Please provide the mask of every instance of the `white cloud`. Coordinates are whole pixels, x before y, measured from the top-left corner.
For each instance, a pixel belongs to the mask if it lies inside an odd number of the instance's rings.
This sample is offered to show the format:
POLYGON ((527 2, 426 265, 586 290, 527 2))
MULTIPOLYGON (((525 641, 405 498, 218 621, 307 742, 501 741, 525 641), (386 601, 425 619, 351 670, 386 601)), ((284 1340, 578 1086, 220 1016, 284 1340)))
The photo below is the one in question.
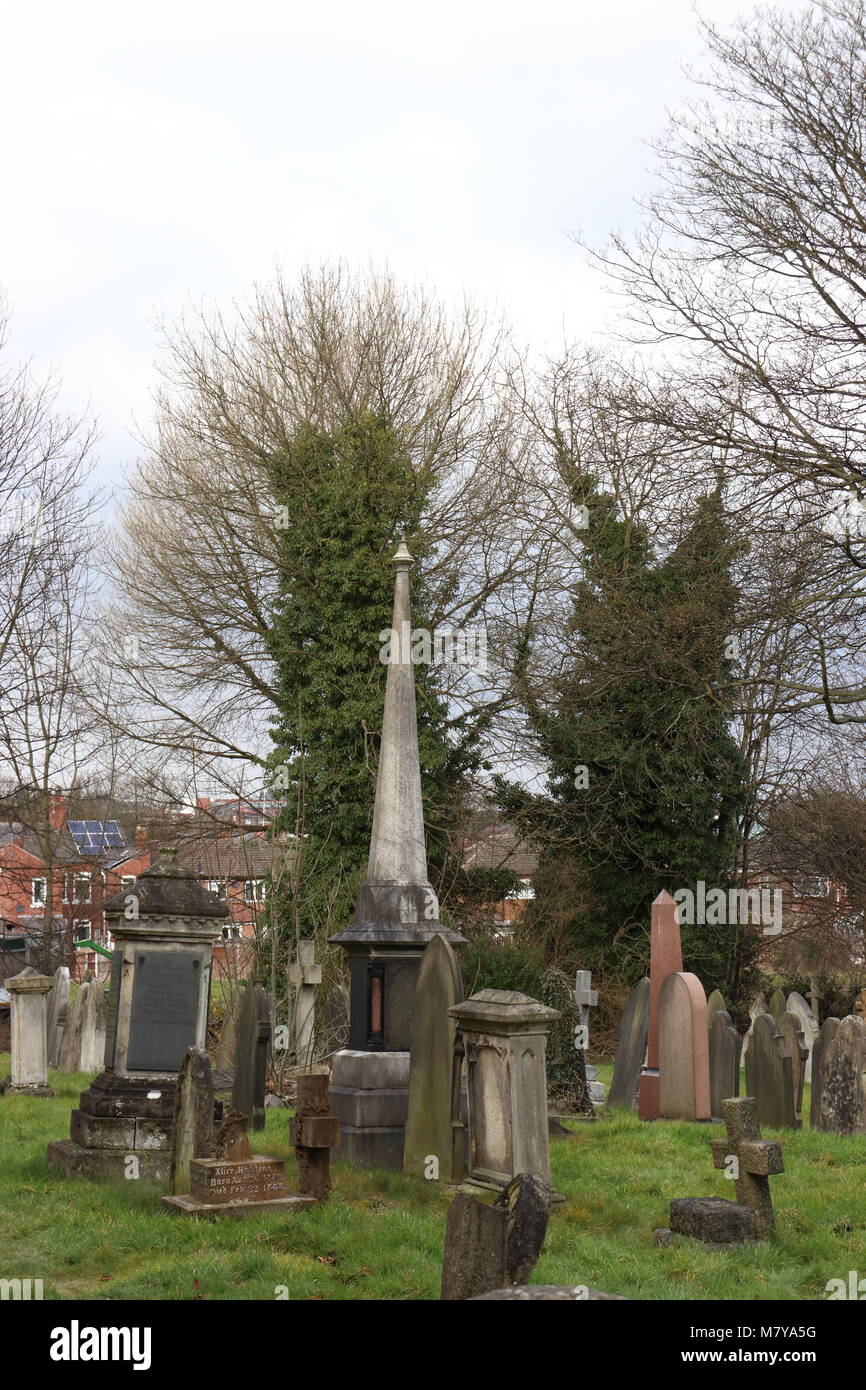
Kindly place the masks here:
MULTIPOLYGON (((153 317, 176 315, 189 298, 228 301, 268 275, 278 259, 286 268, 328 256, 389 264, 401 275, 424 278, 450 296, 468 288, 510 315, 522 335, 553 344, 564 332, 587 337, 602 324, 607 298, 565 234, 578 226, 595 239, 632 218, 632 198, 648 187, 650 155, 643 144, 687 90, 679 65, 701 54, 690 0, 534 0, 285 0, 281 3, 143 0, 130 4, 36 0, 5 15, 0 71, 0 119, 4 133, 0 276, 14 311, 14 348, 58 369, 70 408, 92 404, 104 428, 104 472, 112 477, 136 452, 127 428, 147 416, 156 344, 153 317)), ((743 0, 706 0, 705 12, 723 24, 738 16, 743 0)))

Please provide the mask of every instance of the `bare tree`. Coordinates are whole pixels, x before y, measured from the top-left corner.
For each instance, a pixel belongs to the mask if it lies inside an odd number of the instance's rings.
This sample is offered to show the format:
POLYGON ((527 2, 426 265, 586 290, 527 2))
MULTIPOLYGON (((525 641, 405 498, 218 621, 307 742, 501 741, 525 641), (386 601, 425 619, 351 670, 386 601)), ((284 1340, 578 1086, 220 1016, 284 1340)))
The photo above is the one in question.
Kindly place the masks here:
POLYGON ((423 525, 436 544, 424 577, 433 598, 432 622, 451 628, 486 625, 491 638, 487 674, 447 668, 455 727, 505 697, 495 646, 522 607, 516 595, 539 569, 540 557, 519 504, 520 480, 506 467, 514 442, 510 399, 498 380, 506 348, 504 332, 469 305, 453 315, 425 291, 402 288, 389 274, 355 276, 340 265, 305 271, 293 285, 280 276, 229 317, 201 312, 168 333, 164 381, 157 398, 157 437, 133 479, 121 535, 112 543, 110 561, 118 598, 104 625, 113 690, 123 692, 124 715, 162 777, 183 758, 190 777, 231 782, 268 750, 267 724, 278 700, 267 642, 280 565, 280 518, 269 483, 270 465, 303 429, 329 430, 372 411, 389 421, 413 466, 420 495, 430 497, 423 525))
POLYGON ((92 429, 55 413, 53 386, 38 384, 27 369, 12 365, 0 380, 0 659, 0 776, 8 789, 4 808, 34 831, 46 866, 45 924, 53 922, 54 852, 55 838, 51 823, 51 794, 57 787, 71 784, 92 750, 93 721, 81 696, 85 612, 93 592, 91 554, 96 538, 97 495, 87 489, 93 442, 92 429))
MULTIPOLYGON (((636 239, 618 235, 597 259, 625 294, 634 338, 669 345, 669 373, 653 381, 633 379, 630 405, 636 419, 650 421, 725 460, 741 481, 740 498, 751 511, 760 496, 768 513, 795 515, 802 504, 824 516, 825 545, 842 561, 835 578, 837 593, 862 610, 861 578, 866 562, 866 357, 866 64, 866 14, 862 0, 818 0, 798 15, 765 9, 727 35, 707 22, 702 27, 713 62, 709 75, 694 79, 706 95, 674 118, 658 146, 661 189, 644 204, 645 219, 636 239)), ((794 688, 824 708, 832 722, 865 720, 863 621, 846 646, 834 648, 819 627, 810 634, 811 675, 794 688)))

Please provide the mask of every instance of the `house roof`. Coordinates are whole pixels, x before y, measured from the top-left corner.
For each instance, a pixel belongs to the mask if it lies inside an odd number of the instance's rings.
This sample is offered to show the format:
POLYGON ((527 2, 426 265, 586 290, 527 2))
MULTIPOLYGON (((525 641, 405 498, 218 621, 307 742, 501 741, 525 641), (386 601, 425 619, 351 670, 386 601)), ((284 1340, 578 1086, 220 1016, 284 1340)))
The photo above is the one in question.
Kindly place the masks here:
POLYGON ((507 869, 524 878, 530 878, 537 869, 538 855, 525 841, 521 841, 514 830, 507 826, 500 826, 493 829, 465 848, 463 855, 463 868, 507 869))
POLYGON ((266 877, 278 865, 292 869, 297 859, 297 847, 294 843, 270 842, 258 835, 239 834, 208 838, 199 838, 183 842, 178 847, 179 862, 201 877, 216 880, 246 880, 266 877))

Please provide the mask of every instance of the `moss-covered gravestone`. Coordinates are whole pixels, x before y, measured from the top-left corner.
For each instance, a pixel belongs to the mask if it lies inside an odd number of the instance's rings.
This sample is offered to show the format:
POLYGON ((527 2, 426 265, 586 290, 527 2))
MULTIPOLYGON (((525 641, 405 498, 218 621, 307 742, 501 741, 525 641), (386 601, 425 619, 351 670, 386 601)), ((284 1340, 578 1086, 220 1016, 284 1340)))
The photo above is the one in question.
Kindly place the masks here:
POLYGON ((645 976, 633 989, 627 1001, 621 1018, 618 1043, 613 1076, 607 1100, 608 1108, 619 1108, 632 1111, 636 1110, 639 1081, 646 1054, 649 1017, 650 980, 645 976))
POLYGON ((822 1081, 823 1071, 823 1059, 839 1028, 841 1021, 835 1017, 829 1017, 823 1023, 813 1045, 810 1120, 811 1127, 822 1131, 821 1110, 822 1081))
POLYGON ((750 1044, 746 1060, 746 1091, 756 1102, 758 1123, 772 1127, 798 1128, 798 1122, 795 1101, 795 1089, 792 1058, 784 1037, 771 1014, 763 1014, 755 1018, 752 1027, 750 1044))
POLYGON ((425 948, 417 978, 411 1037, 408 1114, 405 1129, 403 1171, 407 1174, 439 1180, 446 1183, 457 1183, 462 1179, 464 1159, 464 1131, 459 1121, 454 1071, 454 1048, 457 1025, 447 1010, 463 1001, 463 984, 460 969, 453 949, 443 936, 436 936, 425 948))

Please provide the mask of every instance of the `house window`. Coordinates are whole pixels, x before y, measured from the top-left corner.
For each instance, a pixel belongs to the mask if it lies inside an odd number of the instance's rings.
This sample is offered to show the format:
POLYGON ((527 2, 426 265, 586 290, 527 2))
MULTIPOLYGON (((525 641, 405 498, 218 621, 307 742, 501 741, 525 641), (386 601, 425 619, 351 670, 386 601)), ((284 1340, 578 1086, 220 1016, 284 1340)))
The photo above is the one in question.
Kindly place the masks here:
POLYGON ((76 920, 73 924, 73 941, 78 942, 91 939, 91 922, 88 920, 76 920))
POLYGON ((794 880, 792 884, 792 893, 795 898, 826 898, 829 894, 829 880, 822 876, 804 876, 794 880))
POLYGON ((211 880, 207 882, 207 890, 215 895, 223 901, 226 899, 226 885, 225 881, 211 880))
POLYGON ((264 880, 248 880, 244 882, 244 903, 261 903, 265 901, 265 884, 264 880))
POLYGON ((128 892, 135 884, 137 880, 135 875, 121 876, 121 888, 123 892, 128 892))
POLYGON ((80 873, 74 875, 74 902, 79 903, 91 903, 91 877, 89 873, 80 873))
POLYGON ((34 878, 32 881, 32 906, 44 906, 46 899, 47 882, 45 878, 34 878))
POLYGON ((242 929, 240 925, 231 925, 222 927, 222 933, 223 939, 227 941, 241 939, 242 937, 242 929))

